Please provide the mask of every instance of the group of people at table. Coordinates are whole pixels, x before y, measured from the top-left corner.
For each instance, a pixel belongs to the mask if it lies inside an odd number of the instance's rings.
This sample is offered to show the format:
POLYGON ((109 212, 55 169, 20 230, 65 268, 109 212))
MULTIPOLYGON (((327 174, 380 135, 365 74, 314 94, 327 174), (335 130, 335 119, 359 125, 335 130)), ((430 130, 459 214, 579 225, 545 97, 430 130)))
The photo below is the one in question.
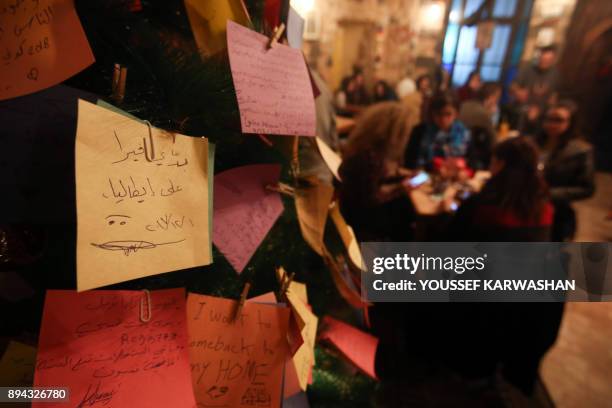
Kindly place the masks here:
MULTIPOLYGON (((567 241, 573 238, 577 224, 571 202, 591 196, 594 192, 594 163, 592 147, 578 133, 576 105, 568 100, 552 98, 539 105, 539 125, 513 135, 506 129, 496 129, 493 120, 502 90, 498 84, 486 83, 459 103, 456 92, 442 88, 425 99, 420 95, 411 102, 406 100, 377 103, 361 112, 343 148, 339 192, 341 211, 354 230, 358 241, 535 241, 567 241)), ((405 367, 418 365, 418 361, 441 359, 475 378, 491 377, 502 364, 505 378, 526 394, 534 393, 540 359, 556 339, 564 304, 498 304, 494 305, 442 304, 376 304, 372 314, 373 329, 381 339, 376 362, 378 373, 405 376, 405 367)), ((537 84, 538 76, 534 74, 532 79, 514 82, 512 90, 521 103, 519 113, 533 114, 529 101, 540 104, 542 84, 537 84)), ((532 68, 541 73, 538 63, 532 68)))
POLYGON ((466 100, 460 105, 454 91, 438 91, 427 102, 428 117, 421 121, 422 100, 416 103, 384 102, 371 106, 359 115, 343 149, 343 162, 339 170, 342 181, 340 188, 340 200, 342 211, 360 241, 375 240, 405 241, 414 240, 453 241, 567 241, 573 239, 576 228, 576 218, 571 206, 573 201, 589 197, 594 193, 594 160, 592 146, 582 138, 577 128, 577 107, 571 100, 559 100, 542 108, 541 125, 531 133, 515 134, 505 129, 495 130, 492 117, 501 97, 501 86, 485 82, 471 99, 466 100), (437 226, 434 231, 419 231, 418 225, 424 222, 437 226), (435 217, 435 224, 431 223, 428 217, 435 217))

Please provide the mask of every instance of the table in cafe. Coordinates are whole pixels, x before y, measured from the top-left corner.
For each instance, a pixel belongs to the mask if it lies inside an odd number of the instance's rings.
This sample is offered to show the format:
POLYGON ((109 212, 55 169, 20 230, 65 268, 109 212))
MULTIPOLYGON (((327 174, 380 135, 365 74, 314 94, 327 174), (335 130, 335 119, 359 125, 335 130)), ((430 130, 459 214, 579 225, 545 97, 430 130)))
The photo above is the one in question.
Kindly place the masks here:
POLYGON ((408 192, 416 214, 415 241, 421 241, 436 240, 443 231, 457 206, 461 206, 461 202, 457 197, 458 192, 466 190, 473 194, 479 192, 491 175, 489 171, 477 171, 472 177, 463 183, 454 182, 449 184, 440 192, 436 192, 432 180, 408 192))

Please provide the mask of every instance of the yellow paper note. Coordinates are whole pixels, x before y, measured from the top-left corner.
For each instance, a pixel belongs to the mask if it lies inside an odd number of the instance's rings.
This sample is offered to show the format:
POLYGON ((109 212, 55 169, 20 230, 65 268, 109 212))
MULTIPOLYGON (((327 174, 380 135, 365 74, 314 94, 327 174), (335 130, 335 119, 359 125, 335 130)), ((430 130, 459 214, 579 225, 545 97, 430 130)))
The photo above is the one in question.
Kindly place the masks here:
POLYGON ((365 267, 363 263, 363 259, 357 239, 351 227, 346 222, 340 211, 338 203, 334 203, 330 210, 330 215, 343 242, 350 260, 354 265, 364 271, 365 267))
POLYGON ((185 0, 185 6, 195 40, 198 47, 203 55, 211 55, 220 51, 226 48, 226 28, 227 20, 231 20, 247 27, 250 23, 248 14, 242 0, 185 0))
POLYGON ((202 407, 280 407, 280 401, 284 365, 288 357, 287 333, 289 313, 287 308, 274 305, 245 302, 240 314, 233 321, 237 301, 189 293, 187 301, 187 313, 189 337, 189 348, 193 387, 198 405, 202 407))
POLYGON ((75 10, 73 0, 0 0, 0 100, 8 99, 42 90, 57 84, 79 72, 94 62, 94 57, 75 10))
POLYGON ((76 144, 77 230, 77 287, 80 291, 151 275, 209 264, 211 260, 210 249, 208 185, 208 143, 206 139, 169 133, 87 102, 80 100, 76 144))
MULTIPOLYGON (((287 300, 297 321, 303 342, 292 358, 298 380, 299 386, 302 391, 306 390, 311 371, 315 363, 314 354, 314 347, 316 338, 318 319, 316 315, 309 309, 308 305, 307 288, 305 284, 293 281, 289 285, 286 294, 287 300)), ((282 268, 277 268, 277 275, 281 281, 285 279, 286 271, 282 268)), ((285 387, 285 397, 291 396, 300 391, 285 387)))
POLYGON ((322 157, 324 161, 330 170, 337 180, 341 180, 338 170, 342 162, 341 157, 333 150, 322 140, 318 136, 316 139, 317 146, 322 157))
POLYGON ((317 184, 312 187, 296 191, 295 202, 300 228, 303 236, 306 241, 312 248, 317 253, 322 256, 324 252, 324 245, 323 240, 329 205, 333 196, 334 189, 331 185, 323 184, 317 184))
POLYGON ((10 341, 8 346, 0 362, 0 386, 31 386, 33 382, 33 378, 36 358, 36 348, 14 341, 10 341))

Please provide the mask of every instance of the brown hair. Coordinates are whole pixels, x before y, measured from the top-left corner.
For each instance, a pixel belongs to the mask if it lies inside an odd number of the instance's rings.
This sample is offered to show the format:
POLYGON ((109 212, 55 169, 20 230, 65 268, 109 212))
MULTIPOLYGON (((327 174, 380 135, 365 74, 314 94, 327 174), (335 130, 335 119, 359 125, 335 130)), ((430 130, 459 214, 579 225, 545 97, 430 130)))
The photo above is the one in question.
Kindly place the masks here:
POLYGON ((548 191, 542 175, 538 168, 538 161, 539 153, 536 144, 530 139, 526 137, 517 137, 502 142, 495 146, 492 155, 505 163, 501 171, 490 179, 483 190, 484 194, 498 203, 504 209, 512 211, 524 220, 539 219, 545 204, 548 200, 548 191))
POLYGON ((383 102, 370 107, 358 117, 355 127, 348 139, 344 154, 345 158, 367 151, 375 151, 387 159, 403 163, 404 152, 412 129, 419 119, 418 110, 411 106, 397 102, 383 102))

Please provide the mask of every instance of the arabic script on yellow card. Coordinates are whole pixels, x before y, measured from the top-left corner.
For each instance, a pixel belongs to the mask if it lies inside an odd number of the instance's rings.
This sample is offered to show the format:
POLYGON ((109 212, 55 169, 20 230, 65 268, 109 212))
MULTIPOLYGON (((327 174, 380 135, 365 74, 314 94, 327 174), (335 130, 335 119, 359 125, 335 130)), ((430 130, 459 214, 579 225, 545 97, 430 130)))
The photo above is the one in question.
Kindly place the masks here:
POLYGON ((161 130, 90 103, 80 100, 76 143, 77 249, 77 287, 80 291, 138 278, 207 264, 211 263, 209 224, 208 176, 208 141, 204 138, 190 137, 161 130))

